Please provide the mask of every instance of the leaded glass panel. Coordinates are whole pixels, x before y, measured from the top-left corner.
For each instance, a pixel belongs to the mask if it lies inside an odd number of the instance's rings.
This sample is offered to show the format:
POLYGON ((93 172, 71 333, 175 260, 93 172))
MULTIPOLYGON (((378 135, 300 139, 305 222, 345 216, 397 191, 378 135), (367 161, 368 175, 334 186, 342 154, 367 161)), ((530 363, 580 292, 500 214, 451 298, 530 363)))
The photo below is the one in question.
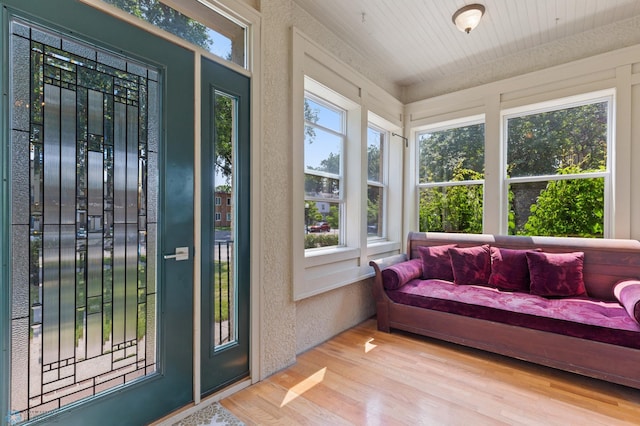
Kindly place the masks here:
POLYGON ((159 111, 159 71, 141 63, 15 20, 11 24, 11 91, 12 219, 12 321, 11 418, 25 421, 95 394, 157 372, 156 329, 156 242, 159 111))

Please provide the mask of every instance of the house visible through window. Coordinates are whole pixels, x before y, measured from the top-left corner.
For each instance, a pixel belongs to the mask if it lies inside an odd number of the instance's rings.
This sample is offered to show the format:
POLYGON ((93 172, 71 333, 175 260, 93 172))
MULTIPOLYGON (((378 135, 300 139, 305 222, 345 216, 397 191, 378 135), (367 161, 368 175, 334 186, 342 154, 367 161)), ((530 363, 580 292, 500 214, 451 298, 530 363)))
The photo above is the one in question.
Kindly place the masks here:
POLYGON ((418 158, 419 220, 419 231, 483 233, 484 142, 484 123, 470 122, 466 123, 439 127, 417 133, 418 158))
POLYGON ((610 128, 609 123, 611 96, 564 104, 560 101, 543 109, 536 108, 505 115, 505 127, 507 155, 506 174, 506 188, 508 192, 508 234, 530 235, 600 237, 606 236, 606 197, 610 179, 608 156, 610 128))
POLYGON ((342 163, 346 134, 346 126, 345 121, 346 111, 331 103, 311 94, 307 93, 304 100, 304 116, 305 120, 304 145, 305 193, 304 205, 305 213, 305 249, 329 246, 341 245, 339 229, 343 226, 343 208, 344 210, 342 163))
POLYGON ((387 139, 388 132, 380 129, 370 124, 368 128, 367 139, 367 156, 368 160, 367 177, 367 234, 368 238, 380 238, 384 236, 384 217, 386 197, 386 177, 384 173, 385 148, 387 139))

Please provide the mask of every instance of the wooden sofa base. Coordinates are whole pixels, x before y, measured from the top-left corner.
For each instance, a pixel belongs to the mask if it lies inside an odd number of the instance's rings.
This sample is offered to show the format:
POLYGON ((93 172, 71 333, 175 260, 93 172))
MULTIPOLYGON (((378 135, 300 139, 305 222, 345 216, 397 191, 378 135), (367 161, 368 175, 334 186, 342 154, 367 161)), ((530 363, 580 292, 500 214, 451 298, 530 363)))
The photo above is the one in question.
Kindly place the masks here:
POLYGON ((448 313, 395 303, 387 299, 386 303, 378 303, 377 321, 379 330, 388 332, 392 329, 398 329, 455 343, 587 376, 640 389, 640 350, 577 338, 448 313))

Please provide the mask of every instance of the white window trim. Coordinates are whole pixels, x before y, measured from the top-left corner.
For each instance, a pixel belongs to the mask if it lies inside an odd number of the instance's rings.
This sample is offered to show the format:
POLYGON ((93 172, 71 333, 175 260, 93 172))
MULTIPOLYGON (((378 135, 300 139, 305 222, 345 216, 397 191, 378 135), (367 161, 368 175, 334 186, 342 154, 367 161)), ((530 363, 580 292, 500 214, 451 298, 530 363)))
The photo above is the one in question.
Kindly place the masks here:
MULTIPOLYGON (((389 185, 389 163, 388 159, 391 131, 377 124, 383 122, 382 118, 376 117, 374 113, 369 112, 368 116, 367 131, 367 145, 366 149, 368 150, 368 129, 370 128, 383 134, 384 138, 382 144, 382 151, 381 155, 382 167, 382 175, 380 181, 372 181, 368 179, 368 151, 366 163, 365 174, 367 175, 365 191, 368 191, 368 187, 371 186, 382 188, 383 192, 382 201, 382 231, 380 236, 375 236, 369 237, 366 228, 364 233, 367 234, 367 247, 375 243, 387 240, 387 228, 389 185)), ((368 217, 363 224, 367 227, 368 221, 368 217)), ((368 208, 368 203, 363 207, 366 211, 368 208)), ((385 127, 390 127, 388 123, 385 127)))
POLYGON ((421 183, 419 174, 420 172, 420 148, 418 139, 421 134, 429 132, 436 132, 474 125, 481 124, 485 124, 485 174, 486 172, 487 153, 486 140, 486 121, 484 113, 471 115, 428 124, 416 127, 411 130, 412 140, 414 144, 414 149, 412 150, 413 162, 413 173, 411 173, 411 178, 414 183, 413 187, 414 199, 412 217, 415 217, 415 226, 409 229, 415 230, 419 229, 420 190, 424 188, 460 186, 479 185, 483 185, 483 230, 486 222, 486 215, 484 206, 486 205, 486 192, 485 188, 486 178, 481 180, 431 182, 421 183))
MULTIPOLYGON (((387 130, 401 133, 403 107, 400 102, 319 46, 294 26, 293 31, 292 116, 292 181, 293 192, 292 211, 292 250, 293 300, 299 300, 372 277, 374 270, 367 264, 372 256, 380 257, 400 252, 402 237, 402 174, 398 172, 391 184, 396 185, 387 192, 396 194, 393 202, 398 208, 388 214, 388 218, 387 239, 369 247, 365 227, 361 225, 366 222, 366 189, 367 183, 366 164, 366 134, 370 110, 390 124, 380 126, 387 130), (304 90, 314 93, 339 106, 347 102, 347 139, 345 148, 344 185, 346 232, 343 246, 310 250, 304 250, 304 212, 301 207, 304 197, 304 90)), ((393 167, 402 171, 403 141, 389 141, 398 151, 393 156, 393 167)))
POLYGON ((501 174, 502 178, 501 188, 502 198, 501 209, 502 221, 501 234, 508 234, 508 193, 509 184, 514 183, 536 182, 557 180, 599 178, 604 178, 604 238, 611 238, 615 233, 614 215, 612 211, 612 195, 613 191, 612 178, 614 174, 613 161, 615 150, 614 125, 614 115, 616 98, 614 89, 608 89, 566 97, 562 97, 538 103, 501 110, 501 141, 502 149, 501 174), (604 101, 608 102, 607 121, 607 152, 606 171, 565 175, 544 175, 520 177, 507 177, 506 173, 508 149, 507 121, 512 118, 586 105, 604 101))
MULTIPOLYGON (((349 141, 349 129, 347 125, 348 117, 352 109, 357 108, 355 104, 335 94, 323 86, 306 77, 305 82, 305 99, 309 99, 319 105, 340 115, 342 119, 340 124, 341 132, 336 131, 318 124, 309 122, 305 119, 305 126, 309 126, 336 137, 341 140, 339 169, 337 174, 329 172, 307 169, 305 160, 304 171, 305 175, 309 174, 313 176, 324 177, 338 181, 339 191, 339 197, 335 198, 327 197, 310 197, 305 194, 305 202, 326 203, 333 204, 337 204, 340 211, 339 218, 340 222, 338 226, 339 232, 339 238, 338 247, 346 246, 346 215, 345 215, 347 200, 345 196, 345 159, 349 141)), ((330 248, 320 248, 312 250, 327 250, 330 248)))

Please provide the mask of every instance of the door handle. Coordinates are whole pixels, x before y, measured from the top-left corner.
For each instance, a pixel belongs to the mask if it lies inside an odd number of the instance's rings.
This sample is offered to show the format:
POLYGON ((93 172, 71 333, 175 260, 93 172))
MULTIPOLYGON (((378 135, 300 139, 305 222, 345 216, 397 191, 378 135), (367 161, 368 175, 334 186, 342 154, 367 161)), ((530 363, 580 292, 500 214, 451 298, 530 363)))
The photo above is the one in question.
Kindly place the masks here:
POLYGON ((166 254, 162 257, 165 259, 174 259, 177 261, 181 261, 190 259, 189 258, 189 248, 187 247, 177 247, 174 254, 166 254))

